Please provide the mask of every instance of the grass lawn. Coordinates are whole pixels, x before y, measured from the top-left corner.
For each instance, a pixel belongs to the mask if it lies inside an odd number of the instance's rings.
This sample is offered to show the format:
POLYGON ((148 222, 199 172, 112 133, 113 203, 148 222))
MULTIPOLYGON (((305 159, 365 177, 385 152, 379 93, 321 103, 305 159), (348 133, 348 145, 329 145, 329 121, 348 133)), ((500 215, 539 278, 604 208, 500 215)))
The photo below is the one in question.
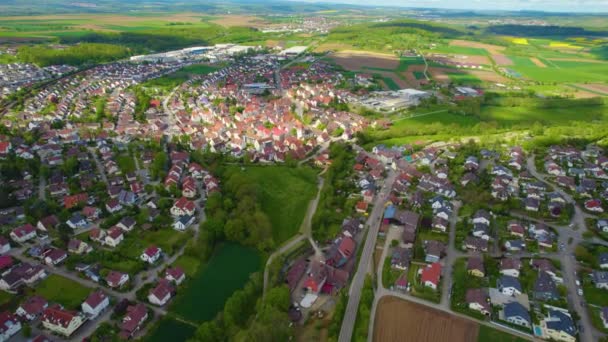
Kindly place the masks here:
POLYGON ((118 247, 116 251, 126 258, 132 260, 139 260, 139 257, 145 249, 152 245, 156 246, 162 249, 163 252, 169 255, 173 254, 182 246, 186 244, 187 240, 191 237, 192 233, 188 232, 181 233, 169 228, 165 228, 154 231, 138 231, 135 233, 130 233, 118 247))
POLYGON ((591 121, 604 119, 606 114, 606 106, 578 106, 547 108, 535 108, 532 106, 483 106, 481 110, 481 117, 489 121, 496 121, 506 127, 516 124, 528 122, 532 123, 536 121, 550 125, 566 124, 573 121, 591 121))
POLYGON ((149 80, 141 84, 146 87, 151 87, 171 89, 179 85, 188 80, 190 76, 195 75, 202 75, 210 73, 218 69, 217 67, 203 64, 198 64, 185 67, 179 70, 174 73, 167 75, 154 79, 149 80))
POLYGON ((4 305, 10 302, 14 297, 14 295, 4 291, 0 291, 0 306, 4 305))
POLYGON ((608 306, 608 290, 596 288, 592 281, 588 278, 590 277, 586 275, 586 279, 583 279, 583 287, 584 295, 586 302, 595 304, 596 305, 604 307, 604 306, 608 306))
POLYGON ((164 317, 156 327, 145 339, 146 341, 153 342, 176 341, 185 341, 190 339, 194 334, 197 329, 192 326, 168 317, 164 317))
POLYGON ((200 261, 196 258, 186 255, 182 255, 175 261, 173 265, 181 267, 183 269, 187 276, 191 277, 195 275, 200 265, 200 261))
POLYGON ((478 341, 481 342, 491 341, 494 342, 523 342, 527 341, 527 340, 507 333, 484 325, 479 325, 478 341))
POLYGON ((186 288, 180 292, 169 310, 189 321, 199 322, 211 320, 223 309, 226 300, 237 290, 243 287, 252 273, 259 270, 261 266, 260 257, 256 251, 237 244, 228 243, 221 246, 202 269, 186 284, 186 288))
POLYGON ((307 167, 293 168, 282 166, 249 166, 242 171, 240 167, 228 167, 228 176, 235 172, 243 172, 250 182, 259 186, 262 210, 268 215, 272 225, 274 242, 278 244, 289 239, 297 233, 307 210, 310 201, 316 194, 316 170, 307 167))
POLYGON ((604 333, 608 333, 608 329, 604 327, 601 316, 601 309, 589 306, 588 305, 588 310, 590 315, 593 326, 597 329, 604 333))
POLYGON ((52 274, 45 279, 33 290, 35 294, 43 297, 50 302, 56 302, 69 309, 78 309, 82 303, 93 290, 82 285, 76 282, 58 275, 52 274))
POLYGON ((480 79, 475 76, 469 74, 463 73, 448 73, 447 75, 453 83, 465 85, 479 85, 483 82, 480 79))

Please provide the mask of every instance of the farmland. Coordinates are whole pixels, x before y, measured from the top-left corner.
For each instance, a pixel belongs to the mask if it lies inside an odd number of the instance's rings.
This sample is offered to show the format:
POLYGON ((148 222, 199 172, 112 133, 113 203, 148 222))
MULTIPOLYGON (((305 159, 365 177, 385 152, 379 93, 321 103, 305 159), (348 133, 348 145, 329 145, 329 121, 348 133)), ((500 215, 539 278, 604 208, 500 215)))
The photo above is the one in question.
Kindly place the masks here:
POLYGON ((256 251, 235 244, 227 243, 218 248, 207 264, 188 282, 186 289, 181 290, 170 309, 171 312, 187 320, 197 322, 212 320, 218 312, 222 310, 226 301, 234 291, 243 287, 251 274, 260 268, 260 258, 256 251))
POLYGON ((280 243, 290 238, 298 232, 309 203, 316 193, 316 170, 309 168, 291 168, 283 166, 253 166, 242 169, 238 167, 229 167, 225 177, 238 173, 240 177, 244 177, 243 182, 256 185, 261 199, 261 208, 269 217, 272 227, 273 236, 275 243, 280 243))
POLYGON ((406 301, 393 297, 384 297, 379 301, 376 314, 373 341, 439 341, 468 342, 477 340, 478 332, 479 328, 477 323, 464 319, 454 317, 446 313, 424 306, 406 301))

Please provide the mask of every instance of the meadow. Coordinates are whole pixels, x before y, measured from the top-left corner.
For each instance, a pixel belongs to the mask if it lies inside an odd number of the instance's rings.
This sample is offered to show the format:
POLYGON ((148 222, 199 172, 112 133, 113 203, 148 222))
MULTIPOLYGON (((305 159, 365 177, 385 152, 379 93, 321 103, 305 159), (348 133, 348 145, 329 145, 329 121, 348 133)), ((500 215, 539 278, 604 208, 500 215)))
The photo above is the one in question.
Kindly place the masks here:
MULTIPOLYGON (((261 266, 260 256, 255 250, 233 243, 225 243, 218 248, 206 265, 202 267, 194 277, 188 280, 186 287, 180 291, 169 311, 189 321, 196 322, 201 322, 213 319, 217 313, 223 309, 226 300, 231 296, 233 292, 243 287, 252 273, 259 270, 261 266)), ((164 334, 163 329, 157 334, 164 334)))
POLYGON ((36 288, 32 290, 33 294, 41 296, 48 300, 50 302, 58 303, 71 310, 78 309, 82 303, 92 291, 90 288, 85 287, 74 281, 55 274, 51 274, 39 284, 36 288))
POLYGON ((204 64, 197 64, 182 68, 174 73, 157 78, 149 80, 140 85, 144 87, 157 88, 168 90, 176 87, 188 80, 191 76, 196 75, 202 75, 210 73, 218 69, 218 67, 204 64))
POLYGON ((239 167, 228 167, 227 176, 236 171, 246 178, 248 183, 256 184, 261 198, 261 210, 269 217, 272 227, 273 239, 277 245, 297 234, 310 202, 316 193, 316 170, 307 167, 293 168, 282 166, 250 166, 243 170, 239 167))

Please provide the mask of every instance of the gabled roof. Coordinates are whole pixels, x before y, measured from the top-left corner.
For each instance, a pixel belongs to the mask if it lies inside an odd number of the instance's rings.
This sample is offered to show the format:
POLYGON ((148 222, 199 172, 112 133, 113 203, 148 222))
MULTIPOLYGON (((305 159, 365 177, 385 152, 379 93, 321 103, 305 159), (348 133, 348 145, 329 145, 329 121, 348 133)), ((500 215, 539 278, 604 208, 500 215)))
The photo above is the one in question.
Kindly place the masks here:
POLYGON ((90 307, 94 309, 98 307, 107 297, 107 295, 103 292, 101 290, 97 290, 89 295, 87 299, 85 301, 90 307))
POLYGON ((421 277, 421 281, 422 283, 426 283, 428 281, 436 285, 438 285, 440 279, 441 271, 441 264, 437 262, 436 262, 432 264, 423 269, 421 277))
POLYGON ((67 329, 70 323, 78 314, 75 312, 64 310, 57 306, 54 307, 50 307, 44 310, 42 317, 42 320, 51 324, 61 326, 67 329))

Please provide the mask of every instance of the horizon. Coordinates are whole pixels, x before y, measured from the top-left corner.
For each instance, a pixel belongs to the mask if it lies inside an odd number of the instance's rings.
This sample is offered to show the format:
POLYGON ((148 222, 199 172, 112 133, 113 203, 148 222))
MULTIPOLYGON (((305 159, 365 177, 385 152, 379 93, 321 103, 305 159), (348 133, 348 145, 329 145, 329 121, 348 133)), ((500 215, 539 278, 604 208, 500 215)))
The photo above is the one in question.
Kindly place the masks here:
POLYGON ((608 14, 608 1, 604 0, 580 0, 576 1, 562 0, 498 0, 490 3, 479 0, 468 1, 460 0, 449 1, 439 0, 406 1, 400 0, 381 0, 373 4, 363 0, 286 0, 292 2, 302 2, 306 3, 352 5, 371 7, 393 7, 415 9, 425 9, 450 10, 497 12, 495 11, 522 12, 531 11, 549 13, 564 13, 573 12, 579 14, 583 13, 594 14, 608 14))

